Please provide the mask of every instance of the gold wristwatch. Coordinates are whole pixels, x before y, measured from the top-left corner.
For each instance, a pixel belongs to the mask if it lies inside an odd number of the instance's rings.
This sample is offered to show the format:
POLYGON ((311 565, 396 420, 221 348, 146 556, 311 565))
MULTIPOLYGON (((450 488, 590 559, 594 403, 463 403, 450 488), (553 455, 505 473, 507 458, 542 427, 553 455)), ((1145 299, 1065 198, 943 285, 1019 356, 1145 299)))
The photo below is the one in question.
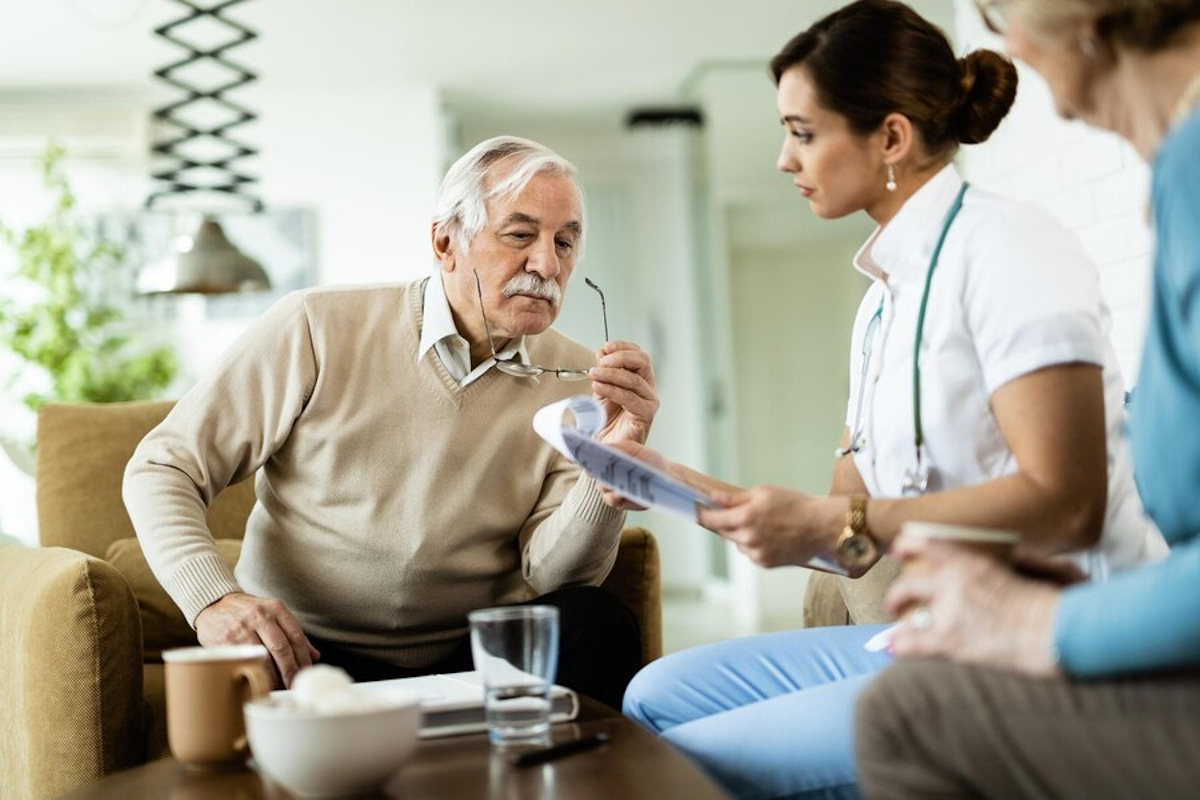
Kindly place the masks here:
POLYGON ((853 575, 860 574, 876 560, 878 555, 878 544, 866 527, 866 497, 862 495, 850 495, 845 524, 836 544, 836 553, 840 564, 853 575))

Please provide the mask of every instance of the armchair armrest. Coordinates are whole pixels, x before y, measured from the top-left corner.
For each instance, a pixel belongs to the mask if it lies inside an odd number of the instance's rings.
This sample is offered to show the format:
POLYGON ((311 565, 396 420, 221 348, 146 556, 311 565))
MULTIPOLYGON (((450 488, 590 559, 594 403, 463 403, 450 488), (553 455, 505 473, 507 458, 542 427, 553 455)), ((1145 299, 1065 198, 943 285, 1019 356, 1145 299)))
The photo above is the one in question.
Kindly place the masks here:
POLYGON ((853 623, 839 587, 836 575, 813 570, 809 575, 803 609, 803 623, 806 628, 849 625, 853 623))
POLYGON ((129 586, 114 568, 102 560, 66 548, 35 548, 0 543, 0 676, 0 707, 5 709, 5 729, 0 734, 0 795, 9 798, 53 797, 144 760, 141 631, 137 605, 129 586))
POLYGON ((892 617, 883 610, 883 599, 887 590, 899 574, 899 563, 890 557, 884 556, 864 575, 854 580, 818 571, 811 572, 807 586, 803 614, 805 627, 816 627, 882 623, 892 621, 892 617))
POLYGON ((659 553, 654 536, 644 528, 627 528, 622 532, 616 562, 602 586, 623 601, 634 613, 640 625, 643 662, 648 663, 662 655, 662 613, 661 568, 659 553))

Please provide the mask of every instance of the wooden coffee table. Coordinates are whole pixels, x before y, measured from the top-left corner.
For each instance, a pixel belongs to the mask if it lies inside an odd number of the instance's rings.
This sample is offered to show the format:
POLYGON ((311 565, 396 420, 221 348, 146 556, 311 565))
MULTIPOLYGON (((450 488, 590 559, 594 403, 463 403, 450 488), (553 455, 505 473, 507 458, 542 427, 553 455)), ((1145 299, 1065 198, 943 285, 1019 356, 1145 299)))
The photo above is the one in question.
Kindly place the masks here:
MULTIPOLYGON (((716 800, 729 797, 687 759, 628 719, 583 696, 577 721, 553 726, 552 739, 558 742, 606 730, 611 740, 601 747, 540 766, 519 768, 511 766, 503 756, 493 753, 486 735, 479 734, 422 741, 414 754, 379 796, 418 800, 452 800, 456 798, 507 800, 585 800, 608 798, 620 800, 683 798, 690 800, 716 800)), ((286 791, 264 779, 253 768, 221 773, 192 773, 172 758, 166 758, 115 774, 65 796, 65 800, 125 800, 129 798, 187 798, 191 800, 236 798, 242 800, 291 797, 286 791)))

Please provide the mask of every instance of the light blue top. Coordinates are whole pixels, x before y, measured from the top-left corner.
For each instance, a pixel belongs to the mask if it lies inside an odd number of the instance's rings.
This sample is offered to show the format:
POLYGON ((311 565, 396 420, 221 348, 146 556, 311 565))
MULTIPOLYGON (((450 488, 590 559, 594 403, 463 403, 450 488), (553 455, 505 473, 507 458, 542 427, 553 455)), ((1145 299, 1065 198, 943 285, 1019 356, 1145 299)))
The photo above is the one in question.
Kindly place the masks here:
POLYGON ((1140 375, 1134 391, 1129 424, 1137 483, 1145 508, 1173 549, 1165 561, 1112 577, 1107 583, 1079 585, 1064 592, 1056 620, 1055 641, 1063 668, 1073 675, 1089 677, 1200 664, 1200 113, 1198 109, 1169 133, 1153 164, 1152 200, 1157 246, 1154 263, 1152 307, 1140 375))

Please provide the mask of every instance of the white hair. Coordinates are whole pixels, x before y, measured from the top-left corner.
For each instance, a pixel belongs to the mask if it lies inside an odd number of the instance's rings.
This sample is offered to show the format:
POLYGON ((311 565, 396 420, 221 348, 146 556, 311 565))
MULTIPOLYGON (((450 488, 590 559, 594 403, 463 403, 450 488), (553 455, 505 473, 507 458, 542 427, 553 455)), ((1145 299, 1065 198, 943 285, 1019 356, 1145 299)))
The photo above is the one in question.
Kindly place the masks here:
MULTIPOLYGON (((470 243, 487 223, 487 200, 494 197, 510 199, 520 194, 537 174, 563 175, 571 179, 579 199, 581 227, 584 223, 583 194, 574 165, 547 147, 531 140, 510 136, 499 136, 481 142, 456 161, 447 172, 441 184, 433 218, 433 224, 453 237, 456 246, 463 251, 469 249, 470 243), (503 161, 508 169, 506 174, 485 192, 485 182, 492 169, 503 161)), ((581 230, 575 249, 578 256, 582 255, 585 225, 581 230)))
POLYGON ((1165 47, 1177 33, 1188 25, 1200 21, 1200 2, 1196 0, 1056 0, 1050 3, 1043 0, 1014 0, 1013 5, 1026 27, 1044 36, 1049 36, 1082 23, 1092 22, 1098 26, 1101 38, 1120 42, 1142 51, 1153 52, 1165 47))

